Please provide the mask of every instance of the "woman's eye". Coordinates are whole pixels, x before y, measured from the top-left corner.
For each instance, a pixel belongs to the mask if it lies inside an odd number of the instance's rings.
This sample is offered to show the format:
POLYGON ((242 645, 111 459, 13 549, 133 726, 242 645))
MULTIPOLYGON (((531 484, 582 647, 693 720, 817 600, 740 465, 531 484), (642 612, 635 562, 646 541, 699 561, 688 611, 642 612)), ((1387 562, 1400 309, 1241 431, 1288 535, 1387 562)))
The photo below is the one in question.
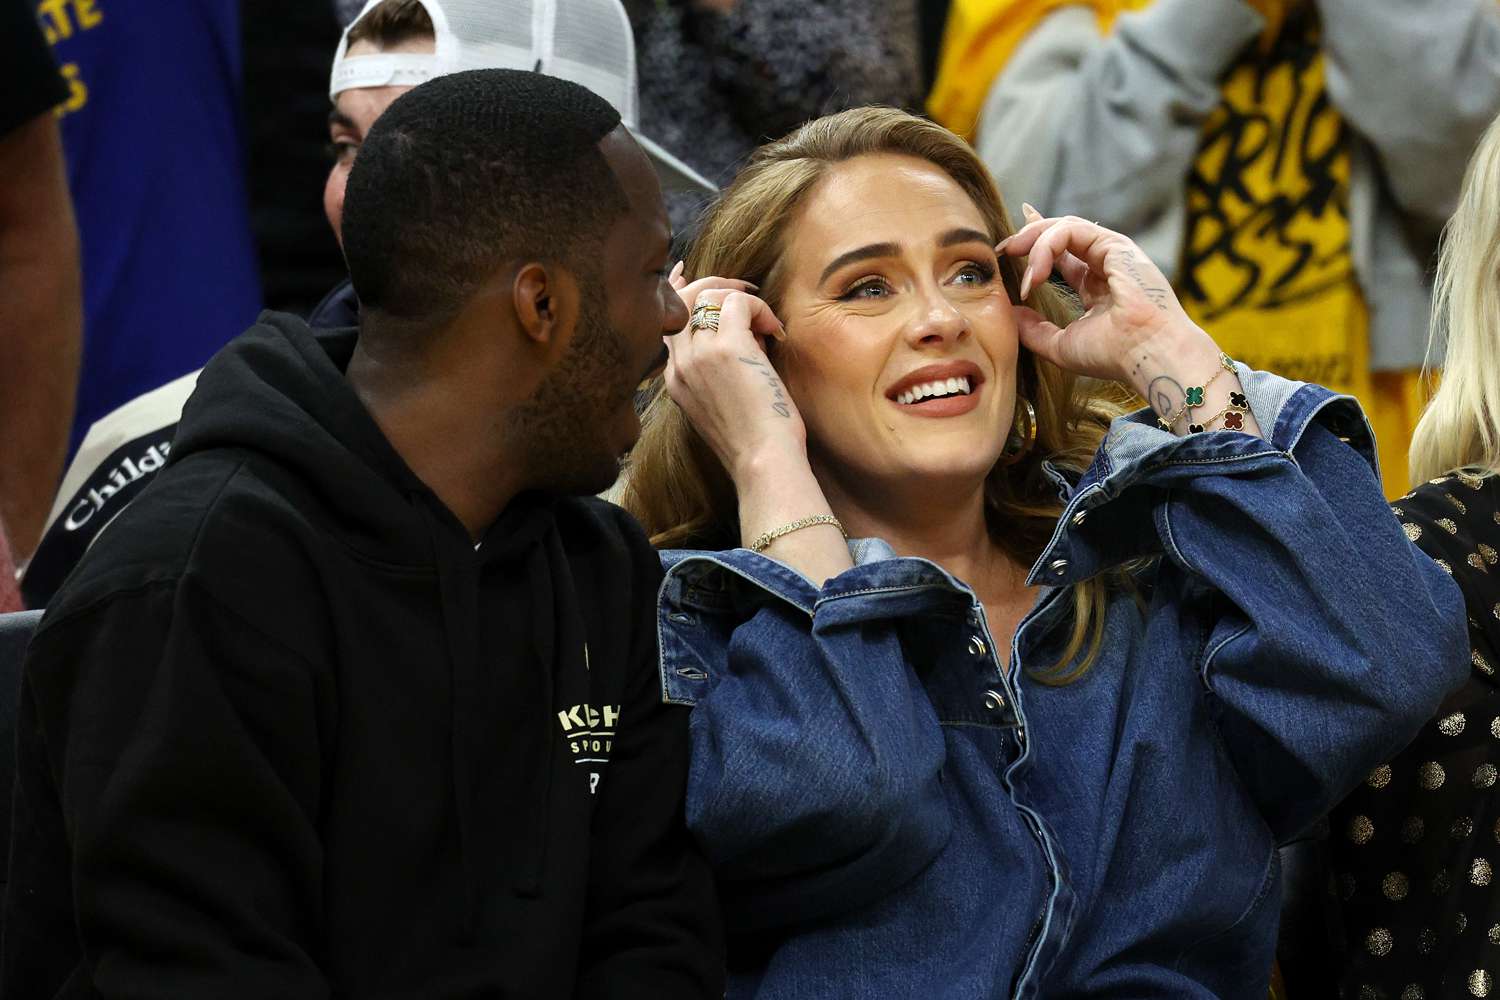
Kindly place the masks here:
POLYGON ((977 285, 987 284, 994 278, 995 272, 993 268, 983 264, 971 262, 963 266, 957 273, 954 278, 955 283, 977 285))
POLYGON ((883 279, 873 278, 857 283, 841 296, 841 300, 872 299, 885 297, 890 292, 890 288, 883 279))

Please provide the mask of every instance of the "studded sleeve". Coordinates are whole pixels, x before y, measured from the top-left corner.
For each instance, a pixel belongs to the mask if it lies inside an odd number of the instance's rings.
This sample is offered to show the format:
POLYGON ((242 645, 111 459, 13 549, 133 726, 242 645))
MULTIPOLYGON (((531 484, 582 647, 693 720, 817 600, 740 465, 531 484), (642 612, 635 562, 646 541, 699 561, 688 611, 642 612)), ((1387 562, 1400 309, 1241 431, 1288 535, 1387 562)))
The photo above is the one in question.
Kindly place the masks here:
POLYGON ((1500 989, 1500 898, 1493 885, 1500 860, 1500 688, 1494 673, 1500 618, 1500 482, 1456 474, 1428 483, 1397 501, 1392 508, 1409 538, 1460 584, 1467 608, 1472 668, 1468 681, 1447 699, 1406 749, 1378 768, 1333 814, 1330 853, 1343 930, 1342 995, 1434 1000, 1438 998, 1492 996, 1500 989))

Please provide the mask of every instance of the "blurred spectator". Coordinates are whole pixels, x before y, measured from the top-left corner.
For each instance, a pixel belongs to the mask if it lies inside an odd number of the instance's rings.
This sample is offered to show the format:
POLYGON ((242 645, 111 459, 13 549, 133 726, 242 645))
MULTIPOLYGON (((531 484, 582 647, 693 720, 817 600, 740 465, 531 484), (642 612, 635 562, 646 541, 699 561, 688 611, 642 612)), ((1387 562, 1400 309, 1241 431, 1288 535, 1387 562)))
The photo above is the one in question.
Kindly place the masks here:
MULTIPOLYGON (((54 63, 27 0, 0 0, 0 91, 9 97, 0 114, 0 275, 0 477, 0 522, 17 559, 25 560, 36 545, 62 469, 77 383, 81 333, 78 243, 54 107, 69 98, 69 89, 54 63)), ((15 589, 9 554, 0 566, 0 609, 15 589)))
POLYGON ((1428 290, 1425 276, 1439 227, 1455 205, 1465 157, 1500 104, 1500 3, 1485 0, 957 0, 930 108, 939 119, 960 130, 977 129, 977 145, 1011 197, 1035 203, 1048 213, 1075 213, 1132 234, 1154 260, 1163 261, 1188 312, 1232 355, 1252 365, 1358 394, 1376 428, 1388 492, 1406 490, 1405 451, 1419 406, 1417 371, 1425 349, 1428 290))
POLYGON ((123 402, 203 364, 211 354, 253 321, 261 304, 244 182, 239 15, 238 0, 174 0, 151 4, 105 0, 43 0, 34 7, 71 87, 60 124, 81 239, 85 314, 82 373, 72 439, 75 446, 93 422, 123 402))
MULTIPOLYGON (((715 183, 726 183, 756 146, 822 114, 868 104, 887 104, 912 110, 921 100, 917 0, 628 0, 637 46, 643 129, 715 183)), ((674 228, 688 233, 708 199, 686 193, 667 193, 674 228)))

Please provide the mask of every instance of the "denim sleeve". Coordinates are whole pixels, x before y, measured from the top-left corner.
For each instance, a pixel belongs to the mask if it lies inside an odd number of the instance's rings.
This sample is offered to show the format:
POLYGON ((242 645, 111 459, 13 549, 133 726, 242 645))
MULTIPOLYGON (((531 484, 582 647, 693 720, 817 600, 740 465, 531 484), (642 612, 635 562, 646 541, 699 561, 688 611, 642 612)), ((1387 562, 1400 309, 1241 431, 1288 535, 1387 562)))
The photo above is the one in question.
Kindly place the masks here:
POLYGON ((1199 665, 1224 746, 1274 833, 1283 840, 1298 833, 1356 786, 1369 770, 1402 749, 1467 673, 1468 657, 1463 602, 1454 582, 1408 540, 1381 495, 1379 483, 1367 460, 1317 420, 1309 423, 1288 452, 1250 463, 1225 462, 1220 472, 1208 465, 1173 483, 1154 515, 1165 555, 1207 586, 1199 665))
POLYGON ((775 597, 775 574, 735 580, 749 602, 719 614, 674 612, 663 615, 663 673, 669 700, 693 700, 687 818, 716 870, 727 923, 737 931, 831 917, 866 906, 912 878, 937 857, 952 829, 939 777, 946 751, 935 712, 903 653, 895 622, 867 603, 832 600, 860 589, 865 568, 855 567, 795 604, 775 597))

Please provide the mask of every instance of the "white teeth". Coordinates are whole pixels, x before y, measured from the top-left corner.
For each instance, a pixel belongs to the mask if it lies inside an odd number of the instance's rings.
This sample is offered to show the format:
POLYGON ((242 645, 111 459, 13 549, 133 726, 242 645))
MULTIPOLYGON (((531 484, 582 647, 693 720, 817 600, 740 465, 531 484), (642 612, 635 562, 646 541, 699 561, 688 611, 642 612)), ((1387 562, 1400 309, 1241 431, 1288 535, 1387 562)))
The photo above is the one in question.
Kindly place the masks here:
POLYGON ((936 380, 915 386, 899 394, 896 398, 897 403, 909 405, 926 398, 959 394, 968 395, 971 391, 970 380, 966 377, 955 377, 936 380))

